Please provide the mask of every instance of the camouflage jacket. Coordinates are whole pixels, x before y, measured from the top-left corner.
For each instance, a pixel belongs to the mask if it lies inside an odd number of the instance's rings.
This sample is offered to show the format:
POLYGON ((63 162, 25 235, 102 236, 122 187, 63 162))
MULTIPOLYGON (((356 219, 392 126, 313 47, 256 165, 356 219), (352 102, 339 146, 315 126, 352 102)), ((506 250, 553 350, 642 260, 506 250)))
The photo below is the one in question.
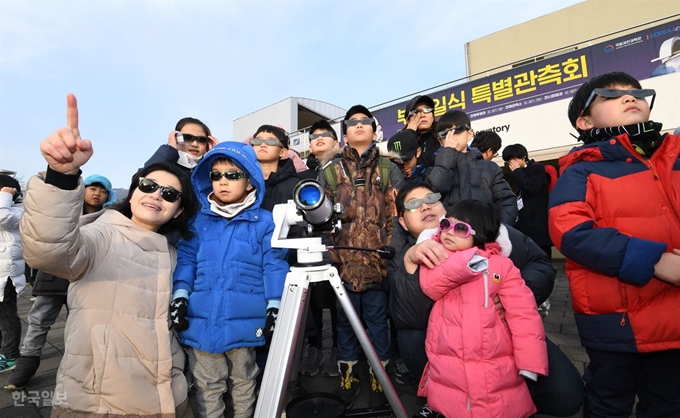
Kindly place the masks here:
MULTIPOLYGON (((396 192, 389 181, 384 192, 381 187, 379 166, 380 152, 377 146, 370 150, 363 162, 354 147, 345 146, 340 157, 332 152, 328 155, 335 155, 331 163, 336 173, 337 187, 335 194, 324 181, 326 194, 337 203, 343 203, 344 213, 341 219, 343 228, 330 238, 332 245, 362 247, 376 249, 390 243, 392 228, 392 218, 395 214, 394 199, 396 192)), ((352 250, 336 250, 331 252, 333 260, 343 280, 350 285, 353 291, 359 292, 378 286, 386 275, 386 262, 376 253, 352 250)), ((320 177, 324 175, 322 170, 320 177)))

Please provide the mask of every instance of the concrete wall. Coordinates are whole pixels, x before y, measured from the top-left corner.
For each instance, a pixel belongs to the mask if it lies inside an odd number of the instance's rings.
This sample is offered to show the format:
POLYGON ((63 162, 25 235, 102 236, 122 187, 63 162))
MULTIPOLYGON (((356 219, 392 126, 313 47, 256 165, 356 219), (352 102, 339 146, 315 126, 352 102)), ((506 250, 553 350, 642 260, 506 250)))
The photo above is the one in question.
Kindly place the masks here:
MULTIPOLYGON (((655 20, 680 14, 680 0, 588 0, 555 12, 494 33, 470 42, 466 44, 467 62, 467 71, 468 75, 484 72, 499 66, 504 68, 488 73, 499 72, 512 67, 507 64, 518 62, 537 55, 578 43, 581 48, 589 45, 586 41, 600 36, 655 20)), ((624 35, 626 31, 615 35, 599 39, 595 43, 624 35)), ((654 26, 673 19, 668 18, 649 26, 654 26)), ((626 32, 632 32, 642 29, 638 28, 626 32)))

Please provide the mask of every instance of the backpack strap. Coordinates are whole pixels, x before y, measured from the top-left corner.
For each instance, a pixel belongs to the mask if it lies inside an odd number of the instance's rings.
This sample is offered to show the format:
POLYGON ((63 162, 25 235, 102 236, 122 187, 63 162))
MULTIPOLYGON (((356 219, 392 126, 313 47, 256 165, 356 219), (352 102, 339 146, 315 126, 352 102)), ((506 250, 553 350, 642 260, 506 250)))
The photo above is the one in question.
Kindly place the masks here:
POLYGON ((335 197, 337 190, 337 179, 335 169, 333 165, 333 161, 331 160, 323 166, 322 170, 323 170, 325 180, 327 185, 332 192, 335 197))
POLYGON ((387 190, 387 186, 388 186, 391 174, 391 164, 390 160, 386 158, 380 157, 379 161, 380 183, 381 189, 383 193, 387 190))

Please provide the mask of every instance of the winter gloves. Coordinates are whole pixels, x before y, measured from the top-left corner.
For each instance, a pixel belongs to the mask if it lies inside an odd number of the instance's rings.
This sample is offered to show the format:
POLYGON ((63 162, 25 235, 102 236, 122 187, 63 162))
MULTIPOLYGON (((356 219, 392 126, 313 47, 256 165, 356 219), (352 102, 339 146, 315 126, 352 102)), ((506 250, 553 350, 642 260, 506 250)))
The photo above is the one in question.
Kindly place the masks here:
POLYGON ((271 307, 267 309, 265 326, 264 331, 264 336, 266 341, 265 346, 269 346, 271 343, 273 335, 277 317, 278 317, 278 308, 271 307))
POLYGON ((187 318, 188 302, 187 298, 183 297, 178 297, 171 302, 170 307, 170 317, 172 325, 171 325, 177 332, 184 331, 189 328, 189 322, 187 318))

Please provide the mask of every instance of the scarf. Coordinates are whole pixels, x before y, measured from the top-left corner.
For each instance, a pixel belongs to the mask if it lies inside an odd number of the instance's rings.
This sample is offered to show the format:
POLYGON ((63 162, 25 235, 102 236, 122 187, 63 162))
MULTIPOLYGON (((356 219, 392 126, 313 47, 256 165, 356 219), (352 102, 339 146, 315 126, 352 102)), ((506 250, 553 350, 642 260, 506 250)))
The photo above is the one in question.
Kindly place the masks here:
POLYGON ((210 197, 213 194, 212 191, 208 197, 210 204, 210 209, 215 213, 225 218, 230 219, 234 217, 244 210, 251 206, 256 200, 256 190, 252 190, 247 196, 243 202, 237 203, 229 204, 222 206, 213 201, 210 197))
POLYGON ((185 152, 178 150, 179 157, 177 163, 178 165, 182 166, 191 170, 196 166, 203 156, 196 158, 194 158, 189 154, 185 152))
POLYGON ((588 144, 598 141, 605 141, 618 135, 627 134, 634 148, 640 155, 649 156, 658 148, 662 141, 662 137, 660 133, 663 124, 651 121, 641 123, 629 125, 603 128, 596 128, 584 131, 580 131, 580 135, 578 139, 588 144))

